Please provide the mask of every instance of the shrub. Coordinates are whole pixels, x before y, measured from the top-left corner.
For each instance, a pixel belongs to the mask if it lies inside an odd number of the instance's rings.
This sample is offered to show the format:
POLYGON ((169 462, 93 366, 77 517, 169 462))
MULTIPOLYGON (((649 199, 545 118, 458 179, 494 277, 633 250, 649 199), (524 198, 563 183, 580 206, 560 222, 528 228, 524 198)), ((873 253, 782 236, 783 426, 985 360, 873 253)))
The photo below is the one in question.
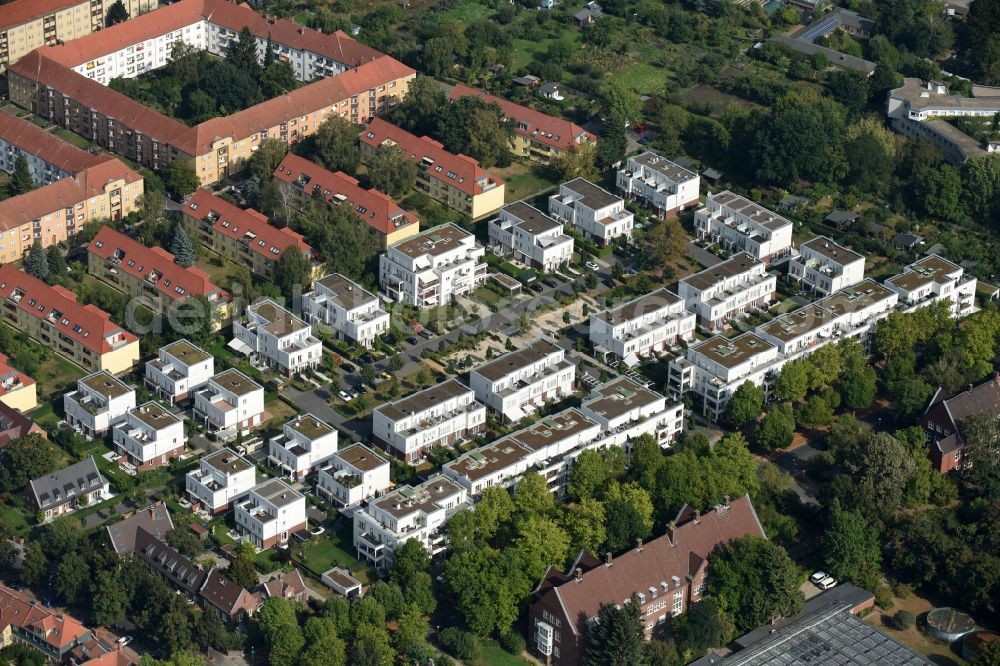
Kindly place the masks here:
POLYGON ((906 610, 899 610, 891 618, 889 624, 892 628, 901 631, 908 629, 914 626, 915 622, 915 617, 913 613, 906 610))
POLYGON ((450 627, 441 631, 439 635, 441 644, 451 653, 460 659, 467 661, 477 661, 480 657, 480 645, 476 636, 468 632, 462 630, 456 627, 450 627))
POLYGON ((518 632, 514 630, 509 631, 500 635, 499 642, 502 648, 513 655, 519 655, 526 650, 526 642, 523 636, 518 632))

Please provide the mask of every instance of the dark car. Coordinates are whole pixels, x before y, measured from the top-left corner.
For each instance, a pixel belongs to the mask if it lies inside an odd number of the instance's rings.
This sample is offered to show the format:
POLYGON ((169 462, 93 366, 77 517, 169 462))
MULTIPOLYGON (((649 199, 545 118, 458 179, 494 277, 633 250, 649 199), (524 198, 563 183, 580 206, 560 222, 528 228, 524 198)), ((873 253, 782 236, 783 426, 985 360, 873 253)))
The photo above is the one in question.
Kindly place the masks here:
POLYGON ((406 337, 406 342, 411 345, 415 345, 419 342, 417 338, 412 336, 407 338, 406 337))
POLYGON ((366 353, 359 358, 360 362, 367 365, 370 364, 375 363, 376 360, 374 356, 368 353, 366 353))
POLYGON ((610 278, 606 278, 602 281, 605 286, 606 286, 613 289, 616 285, 615 281, 610 278))
POLYGON ((537 282, 529 284, 529 289, 537 293, 542 292, 544 288, 541 283, 537 282))
POLYGON ((347 373, 352 373, 356 372, 356 367, 349 363, 345 362, 340 365, 341 370, 347 373))
POLYGON ((543 280, 543 284, 551 288, 556 288, 559 284, 555 279, 551 278, 547 278, 543 280))

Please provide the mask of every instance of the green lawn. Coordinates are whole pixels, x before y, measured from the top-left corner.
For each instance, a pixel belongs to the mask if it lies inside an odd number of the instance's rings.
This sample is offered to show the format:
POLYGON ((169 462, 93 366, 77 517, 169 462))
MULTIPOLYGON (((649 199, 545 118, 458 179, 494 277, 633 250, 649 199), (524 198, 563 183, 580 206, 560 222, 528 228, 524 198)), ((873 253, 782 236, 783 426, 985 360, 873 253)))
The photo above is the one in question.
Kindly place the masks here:
POLYGON ((303 546, 301 553, 302 561, 305 566, 318 576, 336 566, 350 570, 356 576, 367 568, 355 558, 350 550, 350 535, 345 531, 328 530, 322 535, 314 538, 303 546))
POLYGON ((556 181, 551 180, 544 167, 537 165, 520 162, 516 162, 509 167, 492 169, 492 172, 505 181, 505 202, 512 202, 533 196, 557 185, 556 181))
POLYGON ((60 417, 54 411, 55 407, 53 402, 40 403, 37 408, 27 414, 40 426, 44 428, 50 425, 55 425, 58 421, 60 417))
POLYGON ((0 507, 0 521, 12 528, 14 534, 20 536, 26 534, 30 528, 27 517, 23 511, 13 507, 0 507))
POLYGON ((541 62, 545 61, 546 54, 551 44, 557 41, 565 40, 578 47, 582 33, 578 30, 564 30, 557 37, 541 40, 513 39, 514 51, 512 61, 513 69, 527 66, 533 61, 537 60, 541 62))
POLYGON ((481 658, 484 663, 490 664, 490 666, 522 666, 532 663, 522 657, 513 655, 501 648, 496 642, 486 639, 480 639, 481 651, 481 658))
POLYGON ((497 10, 483 4, 469 0, 466 0, 447 10, 436 14, 436 16, 443 20, 452 20, 467 24, 482 19, 487 19, 493 16, 497 10))
POLYGON ((486 287, 481 287, 471 292, 471 298, 489 305, 494 305, 501 301, 504 297, 499 294, 495 291, 486 287))
POLYGON ((40 365, 39 369, 33 374, 38 386, 38 395, 39 401, 47 401, 62 393, 75 384, 76 380, 80 378, 85 374, 82 369, 58 354, 53 352, 40 365))
POLYGON ((55 128, 52 133, 57 136, 66 141, 73 144, 82 149, 88 149, 92 146, 91 142, 81 136, 62 128, 55 128))
POLYGON ((636 62, 611 77, 622 82, 636 93, 642 95, 658 95, 663 93, 666 80, 666 70, 645 62, 636 62))

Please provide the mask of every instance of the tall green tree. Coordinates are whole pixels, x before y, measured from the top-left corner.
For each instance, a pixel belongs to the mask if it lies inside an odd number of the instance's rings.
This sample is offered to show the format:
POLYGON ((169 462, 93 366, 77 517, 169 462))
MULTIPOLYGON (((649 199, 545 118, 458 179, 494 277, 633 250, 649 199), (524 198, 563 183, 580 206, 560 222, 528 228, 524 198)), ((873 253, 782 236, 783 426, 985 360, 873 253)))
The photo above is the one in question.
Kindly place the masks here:
POLYGON ((49 270, 49 282, 52 283, 65 278, 67 271, 67 267, 64 254, 58 245, 51 245, 46 250, 46 257, 49 270))
POLYGON ((241 551, 231 562, 226 572, 228 578, 245 589, 250 590, 256 587, 259 577, 256 569, 253 560, 241 551))
POLYGON ((795 422, 791 403, 773 403, 764 417, 756 427, 754 433, 754 437, 758 445, 765 451, 770 451, 789 446, 793 441, 795 429, 795 422))
POLYGON ((177 223, 174 228, 174 232, 170 247, 170 251, 174 258, 175 263, 183 267, 189 267, 194 264, 197 257, 196 248, 183 224, 177 223))
POLYGON ((126 21, 130 18, 129 14, 122 0, 115 0, 108 9, 105 21, 105 27, 110 27, 119 23, 126 21))
POLYGON ((606 518, 604 507, 602 503, 595 499, 588 498, 583 500, 571 507, 564 513, 562 521, 563 526, 570 538, 571 546, 575 549, 585 550, 591 553, 600 553, 602 545, 607 541, 606 518))
POLYGON ((278 261, 274 275, 275 284, 289 302, 294 298, 297 288, 302 293, 307 292, 312 283, 312 265, 309 260, 297 246, 291 244, 282 254, 278 261))
POLYGON ((745 631, 767 623, 778 617, 788 617, 801 611, 803 601, 795 566, 783 548, 773 542, 756 537, 745 537, 734 541, 713 552, 711 575, 708 580, 709 593, 718 601, 720 608, 732 618, 738 631, 745 631))
POLYGON ((602 606, 595 623, 591 624, 587 632, 586 641, 585 663, 589 666, 641 666, 646 663, 644 627, 638 598, 634 595, 628 602, 619 606, 612 604, 602 606))
POLYGON ((346 663, 345 644, 339 635, 335 623, 330 619, 312 615, 306 622, 303 630, 306 646, 298 662, 299 666, 342 666, 346 663))
POLYGON ((269 138, 263 140, 247 162, 247 167, 252 176, 256 177, 261 183, 266 183, 272 180, 274 172, 288 151, 288 145, 283 141, 276 138, 269 138))
POLYGON ((334 171, 341 171, 351 174, 356 174, 361 158, 358 142, 359 127, 348 120, 336 114, 331 114, 319 127, 313 137, 317 158, 327 168, 334 171))
POLYGON ((750 158, 757 164, 757 176, 762 180, 780 185, 789 185, 801 179, 819 182, 831 182, 843 175, 847 166, 843 151, 843 139, 846 116, 844 109, 838 102, 812 93, 792 92, 777 100, 768 119, 757 127, 750 158))
POLYGON ((876 576, 880 573, 881 551, 877 532, 860 513, 841 509, 839 503, 835 503, 830 515, 830 523, 824 535, 825 566, 827 571, 840 580, 851 580, 862 584, 873 580, 877 582, 876 576))
POLYGON ((224 54, 227 61, 240 71, 255 74, 261 70, 261 66, 257 47, 256 38, 247 26, 244 26, 240 32, 237 40, 231 40, 225 47, 224 54))
POLYGON ((726 414, 726 420, 735 428, 740 428, 756 419, 763 411, 765 396, 761 388, 748 381, 741 384, 733 394, 727 407, 726 414))
POLYGON ((419 75, 410 82, 407 92, 403 99, 390 113, 389 118, 395 124, 417 135, 431 134, 435 132, 440 111, 450 104, 440 83, 428 76, 419 75))
POLYGON ((168 165, 161 175, 166 189, 173 194, 180 196, 186 196, 194 192, 201 185, 200 180, 193 166, 179 159, 173 159, 168 165))
POLYGON ((281 597, 271 597, 265 601, 257 617, 257 621, 266 644, 268 648, 269 660, 275 666, 294 666, 305 643, 305 638, 297 620, 294 608, 289 601, 281 597))
POLYGON ((27 158, 23 153, 18 155, 15 160, 14 167, 10 180, 7 185, 8 193, 12 196, 16 196, 31 191, 37 186, 32 176, 27 158))
POLYGON ((0 487, 9 492, 22 492, 30 480, 46 475, 58 468, 59 458, 57 450, 49 440, 36 433, 31 433, 10 442, 3 450, 3 465, 0 465, 0 487))
POLYGON ((370 182, 373 188, 392 197, 401 197, 412 189, 416 181, 418 167, 399 146, 383 145, 377 148, 368 163, 368 174, 370 182))
POLYGON ((41 244, 40 240, 36 239, 33 244, 24 260, 23 265, 24 271, 30 275, 46 282, 50 274, 47 255, 41 244))
POLYGON ((97 625, 109 627, 119 624, 124 619, 128 602, 128 596, 119 576, 113 571, 99 571, 91 584, 90 606, 92 613, 92 621, 97 625))

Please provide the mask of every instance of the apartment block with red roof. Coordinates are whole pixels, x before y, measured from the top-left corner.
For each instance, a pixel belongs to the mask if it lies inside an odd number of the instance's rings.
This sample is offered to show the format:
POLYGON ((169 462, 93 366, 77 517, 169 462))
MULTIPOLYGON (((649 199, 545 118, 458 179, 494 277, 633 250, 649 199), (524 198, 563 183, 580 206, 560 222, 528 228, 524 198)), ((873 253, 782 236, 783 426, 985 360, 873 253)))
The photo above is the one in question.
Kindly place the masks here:
POLYGON ((418 137, 380 118, 374 118, 358 136, 364 161, 371 158, 381 145, 399 146, 419 167, 416 187, 444 205, 477 219, 493 213, 504 205, 505 185, 501 179, 482 168, 476 160, 462 154, 454 154, 444 149, 443 145, 429 137, 418 137))
POLYGON ((378 234, 383 249, 393 244, 415 236, 419 231, 419 220, 413 213, 404 210, 387 195, 374 189, 364 189, 355 178, 341 172, 332 172, 302 157, 289 153, 274 172, 274 177, 282 182, 282 188, 296 204, 301 205, 315 195, 321 196, 328 204, 335 206, 341 205, 349 207, 361 221, 365 223, 378 234))
POLYGON ((76 175, 91 165, 107 160, 108 156, 95 156, 60 138, 33 123, 9 113, 0 113, 0 170, 13 174, 17 158, 24 155, 33 179, 38 186, 48 185, 62 179, 76 175))
POLYGON ((468 96, 477 97, 488 103, 495 103, 502 109, 505 119, 513 125, 514 138, 511 147, 515 156, 523 157, 542 164, 549 164, 552 158, 563 152, 573 150, 577 147, 586 144, 596 144, 598 137, 574 123, 478 90, 459 83, 453 87, 450 93, 450 99, 455 100, 468 96))
POLYGON ((56 663, 62 662, 69 652, 92 637, 92 632, 72 616, 43 607, 39 602, 0 583, 0 647, 5 647, 15 640, 40 651, 56 663))
POLYGON ((321 268, 314 251, 303 239, 302 235, 287 228, 278 228, 271 225, 267 217, 253 209, 243 209, 200 188, 184 204, 182 219, 194 239, 200 241, 203 246, 235 263, 248 266, 255 274, 270 279, 275 264, 287 248, 295 246, 307 257, 314 261, 314 273, 318 273, 321 268))
POLYGON ((75 294, 58 285, 50 286, 8 264, 0 266, 0 308, 3 322, 24 333, 85 369, 92 371, 105 370, 113 374, 122 373, 135 365, 139 358, 139 342, 137 337, 112 321, 109 314, 94 305, 83 305, 77 302, 75 294))
POLYGON ((104 160, 85 168, 77 174, 0 202, 0 264, 21 260, 37 240, 44 248, 64 241, 73 236, 85 223, 97 219, 121 219, 137 208, 144 189, 144 181, 141 175, 116 158, 106 156, 104 160))
MULTIPOLYGON (((0 15, 0 74, 33 49, 80 38, 104 28, 108 11, 115 0, 16 0, 5 5, 0 15)), ((157 0, 122 0, 130 17, 136 17, 157 7, 157 0)))
POLYGON ((11 366, 7 355, 0 353, 0 402, 12 408, 25 413, 37 406, 37 394, 35 381, 27 375, 11 366))
POLYGON ((545 663, 555 666, 572 666, 585 663, 586 629, 598 615, 602 605, 628 604, 634 594, 638 600, 647 640, 657 626, 685 612, 705 594, 709 571, 709 556, 716 547, 747 536, 765 538, 765 534, 748 495, 730 502, 726 497, 726 501, 704 514, 685 506, 668 527, 666 534, 644 544, 639 540, 634 548, 615 556, 608 552, 603 561, 582 550, 568 573, 564 574, 551 567, 535 591, 535 600, 528 609, 529 649, 545 663))
MULTIPOLYGON (((232 316, 232 300, 230 294, 213 283, 205 272, 193 266, 185 268, 175 263, 174 256, 160 247, 150 248, 110 227, 103 227, 88 247, 88 272, 140 302, 153 311, 169 317, 178 313, 177 307, 192 297, 205 297, 215 314, 213 329, 217 330, 228 323, 232 316)), ((184 324, 180 318, 177 323, 184 324)))
POLYGON ((329 36, 284 21, 267 19, 245 6, 218 0, 183 0, 172 5, 68 44, 42 48, 27 55, 9 70, 10 97, 15 103, 93 141, 155 170, 178 158, 192 165, 206 186, 239 171, 265 139, 278 139, 290 144, 316 131, 325 119, 334 113, 361 124, 394 105, 404 96, 415 71, 392 58, 362 45, 341 32, 329 36), (270 36, 278 58, 287 60, 302 80, 318 79, 302 87, 226 117, 213 118, 193 127, 187 126, 104 86, 114 76, 133 77, 165 65, 175 42, 179 40, 220 55, 245 25, 256 35, 261 52, 270 36))

